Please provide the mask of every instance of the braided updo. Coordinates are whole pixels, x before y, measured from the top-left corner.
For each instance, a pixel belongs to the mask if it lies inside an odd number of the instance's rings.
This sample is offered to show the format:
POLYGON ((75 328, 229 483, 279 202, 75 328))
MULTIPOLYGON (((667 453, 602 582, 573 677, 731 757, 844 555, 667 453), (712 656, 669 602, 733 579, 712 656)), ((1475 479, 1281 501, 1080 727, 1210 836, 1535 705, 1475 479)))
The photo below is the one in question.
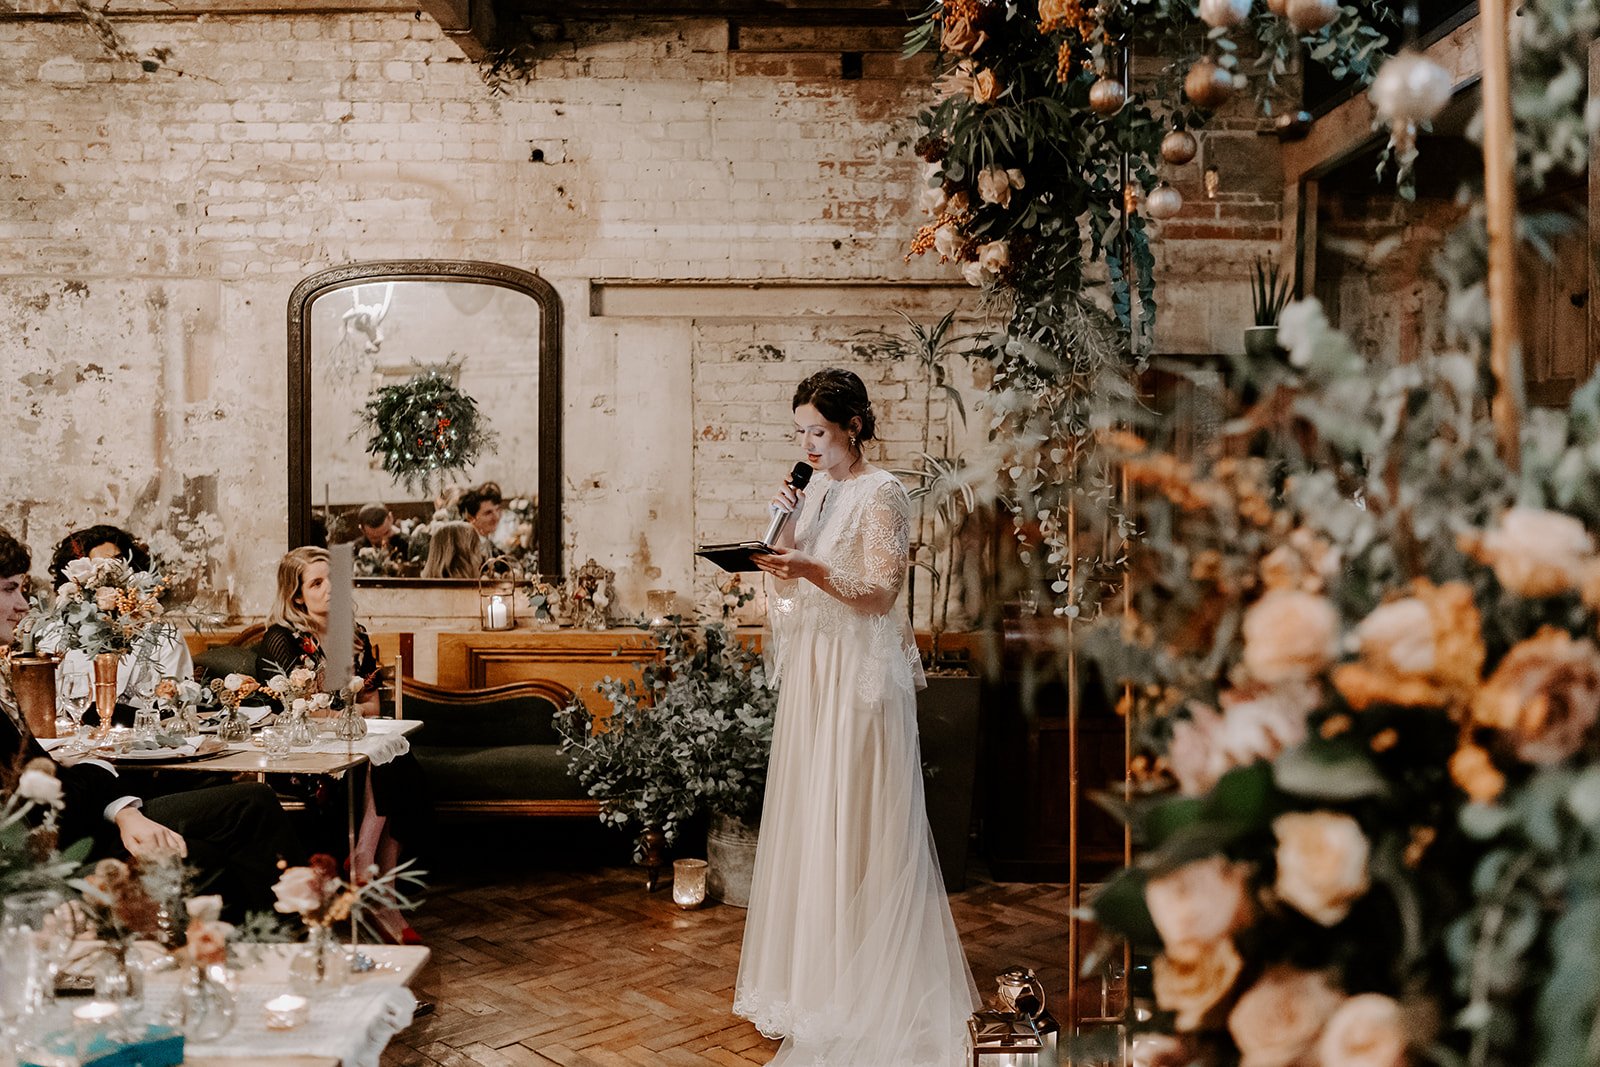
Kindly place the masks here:
POLYGON ((854 372, 840 368, 827 368, 808 377, 799 384, 793 397, 792 410, 809 403, 829 421, 848 430, 853 420, 859 419, 859 430, 853 434, 858 443, 874 439, 876 418, 863 381, 854 372))

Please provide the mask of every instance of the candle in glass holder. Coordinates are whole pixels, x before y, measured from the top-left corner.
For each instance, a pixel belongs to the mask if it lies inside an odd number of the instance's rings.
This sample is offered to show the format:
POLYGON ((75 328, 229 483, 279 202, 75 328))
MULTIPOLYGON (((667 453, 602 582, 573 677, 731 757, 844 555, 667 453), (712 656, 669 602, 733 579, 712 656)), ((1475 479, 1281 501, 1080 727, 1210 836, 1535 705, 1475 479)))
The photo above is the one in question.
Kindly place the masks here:
POLYGON ((292 994, 284 994, 266 1002, 263 1007, 265 1025, 268 1029, 279 1030, 293 1029, 304 1023, 308 1016, 308 1002, 305 997, 292 994))
POLYGON ((707 871, 707 861, 699 859, 679 859, 674 862, 673 900, 681 908, 687 909, 700 907, 704 902, 706 895, 707 871))

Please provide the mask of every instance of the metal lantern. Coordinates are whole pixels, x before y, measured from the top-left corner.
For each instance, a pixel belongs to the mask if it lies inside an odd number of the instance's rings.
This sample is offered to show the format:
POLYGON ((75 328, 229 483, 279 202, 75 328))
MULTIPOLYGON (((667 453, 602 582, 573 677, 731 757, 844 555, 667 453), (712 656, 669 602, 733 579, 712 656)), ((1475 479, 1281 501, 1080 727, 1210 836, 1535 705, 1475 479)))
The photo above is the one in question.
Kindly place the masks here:
POLYGON ((1198 153, 1198 141, 1192 133, 1183 129, 1174 129, 1165 135, 1160 146, 1160 154, 1165 162, 1175 165, 1184 165, 1193 160, 1198 153))
POLYGON ((1170 219, 1179 213, 1183 205, 1183 198, 1179 190, 1163 180, 1146 198, 1146 209, 1151 217, 1160 220, 1170 219))
POLYGON ((1199 16, 1211 28, 1230 28, 1242 24, 1249 15, 1253 0, 1199 0, 1199 16))
POLYGON ((520 569, 515 562, 503 556, 495 556, 482 564, 478 581, 481 626, 484 631, 503 631, 516 628, 516 589, 522 577, 520 569))
POLYGON ((970 1067, 1059 1067, 1059 1027, 1047 1012, 1041 1011, 1037 1016, 1011 1011, 980 1010, 967 1019, 968 1038, 967 1045, 970 1067))
POLYGON ((1092 110, 1101 117, 1109 117, 1116 114, 1126 103, 1127 95, 1125 88, 1119 80, 1108 77, 1101 77, 1091 85, 1089 92, 1089 103, 1092 110))
POLYGON ((1304 35, 1314 33, 1330 25, 1339 18, 1341 8, 1339 0, 1287 0, 1286 17, 1296 33, 1304 35))

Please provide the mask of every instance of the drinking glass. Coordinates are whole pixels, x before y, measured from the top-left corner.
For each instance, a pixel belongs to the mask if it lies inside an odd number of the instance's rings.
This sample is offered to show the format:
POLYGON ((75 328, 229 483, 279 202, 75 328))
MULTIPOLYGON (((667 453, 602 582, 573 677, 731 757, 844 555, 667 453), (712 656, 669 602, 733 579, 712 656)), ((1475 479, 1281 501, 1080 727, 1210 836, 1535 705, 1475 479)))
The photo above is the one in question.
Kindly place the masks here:
POLYGON ((92 702, 92 686, 88 673, 81 671, 62 671, 58 678, 57 702, 59 716, 57 730, 58 736, 71 736, 75 738, 68 750, 80 749, 86 739, 82 718, 92 702))
POLYGON ((288 730, 282 727, 274 725, 265 727, 259 731, 259 736, 269 760, 281 759, 287 756, 291 750, 290 735, 288 730))
POLYGON ((13 1026, 19 1026, 25 1017, 39 1014, 53 1001, 56 978, 71 943, 70 917, 64 908, 64 897, 57 890, 33 890, 8 895, 0 906, 0 1018, 13 1026))
POLYGON ((159 730, 160 716, 158 709, 152 704, 148 703, 136 708, 133 726, 133 741, 154 741, 159 730))

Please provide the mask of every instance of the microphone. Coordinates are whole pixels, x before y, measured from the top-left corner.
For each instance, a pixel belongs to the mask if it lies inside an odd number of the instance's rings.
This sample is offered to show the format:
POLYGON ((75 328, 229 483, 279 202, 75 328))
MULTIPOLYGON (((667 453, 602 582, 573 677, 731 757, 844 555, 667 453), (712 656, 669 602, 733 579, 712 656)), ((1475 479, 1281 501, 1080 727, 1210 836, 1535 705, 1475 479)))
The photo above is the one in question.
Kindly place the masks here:
MULTIPOLYGON (((795 464, 787 480, 790 485, 797 490, 804 490, 813 472, 812 466, 802 461, 795 464)), ((779 510, 773 517, 765 534, 762 539, 762 543, 770 546, 781 531, 793 512, 779 510)))

